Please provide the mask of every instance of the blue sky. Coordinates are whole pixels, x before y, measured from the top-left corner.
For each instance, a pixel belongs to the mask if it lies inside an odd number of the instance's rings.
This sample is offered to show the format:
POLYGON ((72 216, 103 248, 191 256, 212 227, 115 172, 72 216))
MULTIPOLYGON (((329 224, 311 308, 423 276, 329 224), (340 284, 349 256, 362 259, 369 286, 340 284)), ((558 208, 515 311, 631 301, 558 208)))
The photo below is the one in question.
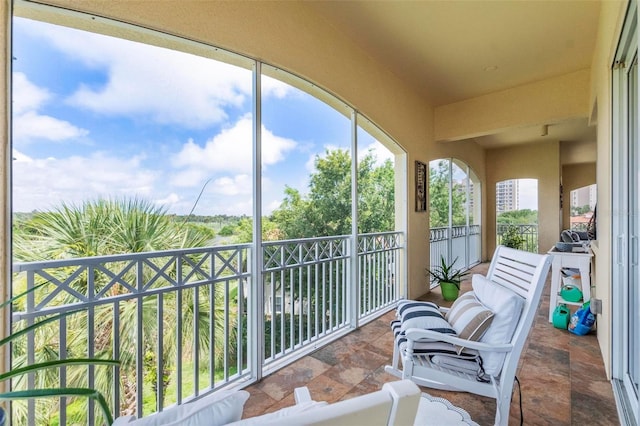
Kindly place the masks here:
MULTIPOLYGON (((137 196, 157 203, 173 213, 186 214, 191 210, 201 189, 206 188, 193 214, 252 214, 252 181, 251 136, 252 87, 250 70, 188 54, 15 17, 13 29, 13 211, 50 210, 63 202, 77 205, 88 199, 137 196)), ((262 109, 263 117, 263 210, 266 215, 279 205, 286 184, 305 193, 315 157, 329 149, 350 147, 350 125, 348 119, 306 93, 271 78, 263 77, 262 109)), ((359 154, 373 149, 379 161, 392 157, 388 150, 364 132, 360 132, 359 154)))

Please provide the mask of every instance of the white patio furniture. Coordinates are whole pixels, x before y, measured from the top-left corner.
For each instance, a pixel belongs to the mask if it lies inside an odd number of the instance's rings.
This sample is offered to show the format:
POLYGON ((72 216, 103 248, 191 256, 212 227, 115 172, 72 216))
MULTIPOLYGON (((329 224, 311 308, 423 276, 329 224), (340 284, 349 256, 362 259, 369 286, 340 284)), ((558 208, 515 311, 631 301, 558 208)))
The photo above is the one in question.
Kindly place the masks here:
POLYGON ((421 397, 420 388, 407 379, 384 384, 381 390, 334 403, 313 401, 307 388, 296 388, 294 392, 296 404, 271 413, 241 420, 244 405, 250 394, 244 390, 218 392, 193 402, 177 406, 156 414, 138 419, 132 416, 121 417, 115 420, 114 426, 174 426, 221 426, 225 425, 242 426, 284 426, 289 425, 294 426, 311 425, 318 426, 355 425, 378 426, 413 426, 421 397))
POLYGON ((551 263, 549 255, 536 254, 499 246, 494 254, 486 277, 478 274, 472 277, 473 291, 462 295, 449 309, 437 307, 426 302, 404 301, 398 304, 399 319, 391 324, 396 337, 392 365, 386 367, 386 371, 398 377, 411 380, 419 385, 443 390, 468 392, 496 399, 495 425, 507 425, 516 368, 525 342, 532 325, 551 263))
POLYGON ((480 426, 472 420, 466 410, 455 406, 449 401, 444 398, 434 397, 426 393, 422 393, 415 420, 412 426, 460 426, 464 425, 471 426, 480 426))

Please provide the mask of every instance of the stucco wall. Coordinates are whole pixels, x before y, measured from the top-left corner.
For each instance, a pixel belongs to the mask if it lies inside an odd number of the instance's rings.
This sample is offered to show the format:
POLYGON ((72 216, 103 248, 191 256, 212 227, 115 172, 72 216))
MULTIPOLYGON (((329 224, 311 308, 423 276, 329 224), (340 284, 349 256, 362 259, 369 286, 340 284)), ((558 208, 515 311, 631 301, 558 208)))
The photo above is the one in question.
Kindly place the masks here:
MULTIPOLYGON (((497 182, 510 179, 538 179, 538 218, 539 230, 538 241, 539 251, 543 253, 549 250, 557 242, 560 231, 560 213, 559 198, 560 164, 559 141, 530 144, 495 150, 488 150, 486 154, 486 190, 487 206, 495 206, 496 202, 495 188, 497 182)), ((496 215, 495 208, 485 210, 487 218, 486 225, 486 236, 488 252, 492 253, 496 246, 496 215)))

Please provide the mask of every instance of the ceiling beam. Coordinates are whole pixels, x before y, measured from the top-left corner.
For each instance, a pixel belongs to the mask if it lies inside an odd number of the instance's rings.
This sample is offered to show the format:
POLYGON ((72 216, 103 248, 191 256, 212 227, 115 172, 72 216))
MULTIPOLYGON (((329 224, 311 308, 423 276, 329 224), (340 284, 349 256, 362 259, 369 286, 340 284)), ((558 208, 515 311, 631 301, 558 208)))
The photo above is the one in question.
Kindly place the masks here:
POLYGON ((435 108, 434 113, 434 141, 455 141, 499 133, 509 129, 538 125, 546 125, 561 122, 565 120, 589 116, 590 70, 585 69, 579 71, 500 91, 435 108))

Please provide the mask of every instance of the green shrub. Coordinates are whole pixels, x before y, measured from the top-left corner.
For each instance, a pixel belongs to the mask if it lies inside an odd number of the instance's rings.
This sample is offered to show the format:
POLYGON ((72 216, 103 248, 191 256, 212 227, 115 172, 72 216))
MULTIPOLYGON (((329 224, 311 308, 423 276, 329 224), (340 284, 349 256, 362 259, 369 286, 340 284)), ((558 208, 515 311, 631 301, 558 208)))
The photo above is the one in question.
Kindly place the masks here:
POLYGON ((525 242, 525 238, 521 234, 518 227, 514 225, 509 225, 506 230, 503 234, 501 240, 501 244, 507 247, 518 249, 522 249, 525 242))

